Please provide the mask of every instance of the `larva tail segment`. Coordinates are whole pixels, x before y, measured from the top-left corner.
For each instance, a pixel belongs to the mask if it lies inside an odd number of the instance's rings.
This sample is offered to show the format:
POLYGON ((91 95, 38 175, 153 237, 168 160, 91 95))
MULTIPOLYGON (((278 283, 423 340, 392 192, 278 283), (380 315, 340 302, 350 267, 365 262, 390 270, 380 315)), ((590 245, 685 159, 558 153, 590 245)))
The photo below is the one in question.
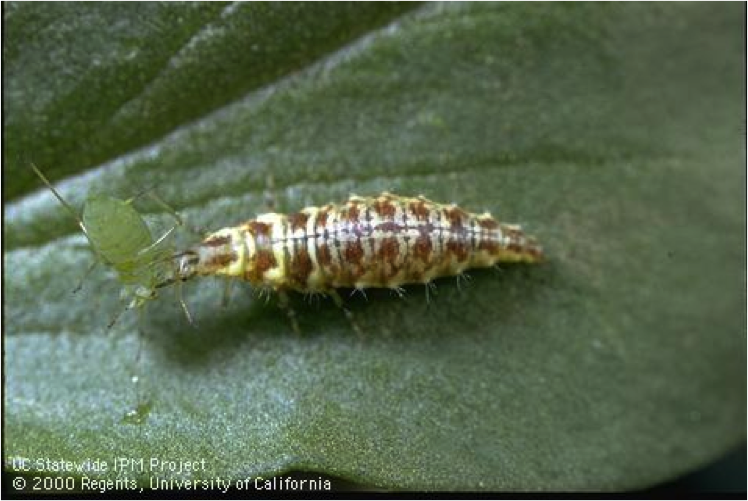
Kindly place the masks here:
POLYGON ((542 248, 534 237, 525 234, 520 225, 508 224, 503 223, 499 225, 504 240, 495 253, 498 257, 497 262, 510 262, 541 263, 546 259, 542 248))

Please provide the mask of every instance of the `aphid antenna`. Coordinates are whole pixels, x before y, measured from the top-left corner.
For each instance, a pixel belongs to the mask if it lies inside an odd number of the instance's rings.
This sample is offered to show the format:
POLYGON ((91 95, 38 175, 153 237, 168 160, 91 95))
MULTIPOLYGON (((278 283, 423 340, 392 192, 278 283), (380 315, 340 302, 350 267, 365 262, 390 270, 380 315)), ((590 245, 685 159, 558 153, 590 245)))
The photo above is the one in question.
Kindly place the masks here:
POLYGON ((89 236, 87 229, 80 216, 76 211, 61 195, 36 165, 32 162, 29 162, 30 166, 57 199, 76 221, 91 245, 92 250, 96 248, 89 236))

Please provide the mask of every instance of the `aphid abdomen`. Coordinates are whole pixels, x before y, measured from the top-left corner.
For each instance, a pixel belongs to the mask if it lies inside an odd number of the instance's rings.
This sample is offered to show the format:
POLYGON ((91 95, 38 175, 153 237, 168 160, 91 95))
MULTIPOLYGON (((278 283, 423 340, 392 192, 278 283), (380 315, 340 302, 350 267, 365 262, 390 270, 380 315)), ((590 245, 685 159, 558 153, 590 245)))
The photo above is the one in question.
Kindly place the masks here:
POLYGON ((118 263, 128 261, 136 258, 139 251, 148 247, 153 241, 150 231, 140 215, 131 205, 124 201, 103 195, 93 195, 88 197, 81 215, 81 220, 94 249, 107 264, 115 267, 118 263))

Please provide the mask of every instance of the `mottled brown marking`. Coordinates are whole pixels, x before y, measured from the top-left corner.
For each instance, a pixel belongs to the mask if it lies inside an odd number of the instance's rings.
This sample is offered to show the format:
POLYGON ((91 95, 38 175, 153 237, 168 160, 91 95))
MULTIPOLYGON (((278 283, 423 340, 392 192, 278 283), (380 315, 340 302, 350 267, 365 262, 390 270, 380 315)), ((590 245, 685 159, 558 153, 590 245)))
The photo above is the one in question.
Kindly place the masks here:
POLYGON ((364 249, 360 240, 358 239, 351 241, 347 242, 343 255, 343 259, 348 263, 352 265, 361 265, 364 257, 364 249))
POLYGON ((389 199, 377 199, 374 203, 374 209, 377 214, 382 217, 393 217, 396 213, 396 206, 391 203, 389 199))
POLYGON ((506 247, 508 251, 516 253, 521 253, 523 250, 523 246, 518 243, 513 241, 509 243, 506 247))
POLYGON ((316 249, 316 253, 317 259, 319 265, 325 267, 332 263, 332 254, 329 246, 327 243, 318 241, 316 249))
POLYGON ((516 229, 512 228, 506 228, 506 227, 502 229, 502 230, 505 236, 512 240, 517 240, 523 236, 522 232, 516 229))
POLYGON ((480 227, 486 230, 494 230, 498 228, 499 226, 498 222, 491 218, 482 218, 477 220, 480 227))
POLYGON ((291 232, 299 229, 305 230, 309 215, 303 212, 298 212, 288 216, 288 222, 291 227, 291 232))
POLYGON ((277 264, 275 257, 271 251, 261 249, 256 252, 253 263, 247 268, 244 279, 255 283, 262 281, 264 272, 276 266, 277 264))
POLYGON ((374 228, 374 230, 378 230, 383 232, 387 232, 398 233, 401 231, 402 227, 396 223, 391 221, 386 221, 388 222, 381 223, 374 228))
POLYGON ((329 212, 325 209, 320 210, 317 214, 316 224, 316 228, 320 228, 324 229, 326 227, 328 219, 329 212))
POLYGON ((289 272, 293 283, 301 286, 306 285, 308 277, 313 270, 313 266, 311 258, 305 246, 297 249, 292 256, 291 265, 289 272))
POLYGON ((461 239, 450 239, 446 245, 447 253, 454 255, 457 261, 461 262, 467 260, 469 256, 469 246, 465 240, 461 239))
POLYGON ((418 221, 423 221, 427 220, 430 214, 430 210, 426 207, 426 203, 422 200, 419 200, 415 202, 410 202, 409 206, 409 210, 414 217, 418 221))
POLYGON ((359 220, 360 212, 358 203, 352 203, 348 205, 348 211, 347 220, 353 223, 357 223, 359 220))
POLYGON ((463 223, 469 216, 466 212, 457 207, 453 206, 445 209, 444 213, 447 219, 450 223, 452 230, 461 230, 463 227, 463 223))
POLYGON ((277 263, 274 255, 271 251, 267 250, 257 250, 255 257, 255 267, 258 272, 263 273, 277 265, 277 263))
POLYGON ((381 260, 384 261, 394 263, 399 255, 399 245, 398 241, 396 237, 390 237, 382 239, 380 243, 378 254, 381 260))
POLYGON ((491 239, 483 238, 478 245, 478 249, 483 251, 487 251, 489 253, 493 255, 497 253, 499 249, 499 246, 495 240, 491 239))
POLYGON ((542 250, 535 246, 530 246, 525 249, 525 252, 529 254, 536 261, 542 261, 544 260, 544 256, 542 250))
POLYGON ((202 242, 202 245, 210 247, 218 247, 222 246, 231 242, 231 238, 228 236, 212 236, 202 242))
POLYGON ((227 253, 215 255, 206 260, 206 266, 209 267, 222 268, 230 264, 235 261, 237 257, 236 253, 232 251, 227 253))
POLYGON ((416 258, 420 259, 423 263, 428 263, 431 256, 433 246, 431 240, 431 238, 427 235, 421 235, 417 237, 413 246, 413 253, 416 258))
POLYGON ((253 220, 249 222, 248 221, 247 226, 250 232, 257 237, 262 237, 269 238, 271 232, 271 228, 269 224, 262 223, 255 220, 253 220))
POLYGON ((395 237, 389 237, 382 240, 378 251, 381 262, 389 265, 381 266, 382 278, 385 283, 391 278, 398 274, 399 269, 396 265, 398 260, 399 252, 399 248, 398 239, 395 237))

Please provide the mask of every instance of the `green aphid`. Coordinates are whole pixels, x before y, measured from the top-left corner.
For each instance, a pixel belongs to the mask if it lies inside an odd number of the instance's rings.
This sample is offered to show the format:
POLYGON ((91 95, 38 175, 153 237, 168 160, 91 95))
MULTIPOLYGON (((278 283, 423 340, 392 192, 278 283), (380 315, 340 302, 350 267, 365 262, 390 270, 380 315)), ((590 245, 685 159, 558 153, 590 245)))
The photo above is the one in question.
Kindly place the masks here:
MULTIPOLYGON (((155 241, 146 223, 133 205, 134 198, 123 200, 106 195, 89 195, 80 216, 74 209, 58 192, 37 167, 31 163, 32 168, 54 195, 78 223, 89 243, 95 259, 83 278, 88 276, 99 263, 114 270, 123 287, 121 295, 124 304, 109 323, 108 328, 112 327, 124 311, 135 308, 141 309, 149 301, 157 297, 156 289, 165 282, 174 283, 168 279, 174 275, 173 262, 174 249, 170 237, 174 230, 183 223, 176 212, 152 192, 145 193, 174 217, 176 223, 155 241)), ((177 294, 188 320, 192 320, 181 296, 180 282, 176 281, 177 294)))

